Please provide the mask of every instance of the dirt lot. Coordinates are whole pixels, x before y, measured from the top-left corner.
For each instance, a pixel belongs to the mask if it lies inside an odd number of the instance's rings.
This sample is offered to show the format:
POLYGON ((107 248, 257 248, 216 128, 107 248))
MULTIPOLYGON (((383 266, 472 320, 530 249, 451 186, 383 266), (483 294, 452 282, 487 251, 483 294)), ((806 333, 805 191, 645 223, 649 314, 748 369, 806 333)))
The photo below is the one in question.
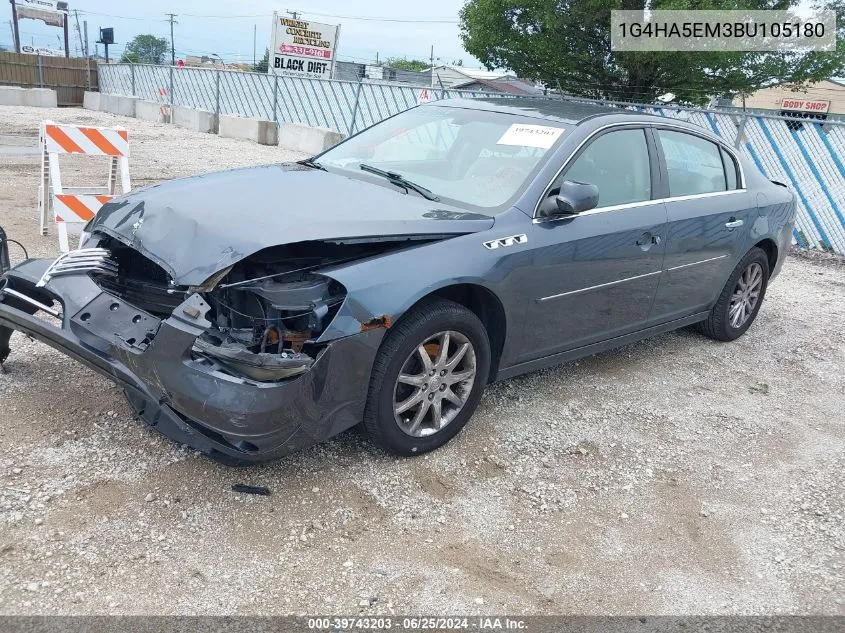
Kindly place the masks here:
MULTIPOLYGON (((4 613, 252 613, 566 613, 659 614, 790 613, 845 614, 845 266, 791 258, 771 289, 757 323, 742 340, 726 346, 683 331, 489 387, 476 417, 454 443, 430 456, 407 460, 384 456, 354 432, 269 466, 229 469, 172 444, 132 419, 119 391, 104 379, 47 347, 15 334, 7 375, 0 375, 0 611, 4 613), (235 482, 269 486, 271 497, 247 496, 230 491, 235 482)), ((39 119, 125 126, 130 132, 133 185, 223 168, 295 158, 278 149, 87 111, 0 107, 0 224, 38 256, 56 254, 55 236, 39 237, 35 212, 38 164, 35 146, 39 119)))

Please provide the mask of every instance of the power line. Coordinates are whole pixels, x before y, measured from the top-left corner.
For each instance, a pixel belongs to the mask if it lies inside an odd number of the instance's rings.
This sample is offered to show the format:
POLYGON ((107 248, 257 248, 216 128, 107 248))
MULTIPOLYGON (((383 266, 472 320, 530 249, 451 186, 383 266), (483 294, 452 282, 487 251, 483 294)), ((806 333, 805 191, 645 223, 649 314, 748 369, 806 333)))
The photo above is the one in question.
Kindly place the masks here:
POLYGON ((117 19, 133 20, 142 21, 168 21, 154 18, 140 17, 129 16, 125 16, 95 12, 83 10, 79 10, 79 14, 80 13, 105 17, 109 17, 117 19))
POLYGON ((460 21, 450 18, 441 19, 437 18, 397 18, 373 16, 362 16, 342 15, 323 13, 308 11, 303 11, 308 15, 313 15, 321 17, 327 17, 350 20, 369 21, 397 23, 434 24, 458 24, 460 21))

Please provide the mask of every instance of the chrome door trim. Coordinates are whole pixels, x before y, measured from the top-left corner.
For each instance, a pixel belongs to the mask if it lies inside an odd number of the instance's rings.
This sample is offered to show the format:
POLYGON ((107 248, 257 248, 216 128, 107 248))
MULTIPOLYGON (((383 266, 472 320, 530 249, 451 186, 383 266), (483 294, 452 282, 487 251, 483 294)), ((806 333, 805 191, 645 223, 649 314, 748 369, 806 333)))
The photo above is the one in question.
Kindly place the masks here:
POLYGON ((733 190, 713 192, 665 198, 661 198, 638 202, 615 205, 593 209, 572 215, 560 216, 555 216, 548 218, 534 218, 531 223, 539 224, 567 219, 571 219, 576 217, 618 210, 668 202, 682 201, 743 193, 748 193, 746 188, 733 190))
POLYGON ((540 298, 534 300, 539 303, 563 297, 582 293, 598 289, 617 285, 631 281, 648 277, 661 274, 662 271, 656 271, 647 273, 623 279, 588 287, 540 298))
POLYGON ((702 131, 691 129, 685 126, 659 121, 633 121, 607 124, 596 129, 577 145, 575 149, 568 156, 561 167, 552 178, 544 190, 542 195, 536 204, 532 217, 534 221, 543 219, 538 217, 540 204, 545 200, 554 183, 570 164, 582 147, 600 133, 608 129, 620 127, 632 127, 636 128, 647 127, 676 129, 692 135, 697 136, 714 143, 726 150, 732 157, 739 168, 739 188, 732 190, 663 198, 623 205, 617 205, 584 212, 580 215, 607 210, 614 210, 651 203, 692 199, 699 197, 728 194, 746 191, 746 180, 743 165, 734 149, 726 145, 717 137, 710 136, 702 131))
POLYGON ((685 268, 718 260, 728 257, 728 255, 721 255, 719 256, 710 258, 694 262, 676 266, 667 269, 668 271, 672 271, 685 268))

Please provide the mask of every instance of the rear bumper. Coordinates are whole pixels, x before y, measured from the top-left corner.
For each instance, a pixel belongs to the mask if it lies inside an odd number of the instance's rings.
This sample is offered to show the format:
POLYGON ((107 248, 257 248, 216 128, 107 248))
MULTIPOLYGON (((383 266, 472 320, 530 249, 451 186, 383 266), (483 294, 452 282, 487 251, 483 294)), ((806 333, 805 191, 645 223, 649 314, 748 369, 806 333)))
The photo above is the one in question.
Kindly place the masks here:
POLYGON ((320 442, 362 421, 372 364, 384 331, 375 330, 329 342, 320 352, 310 370, 295 378, 276 383, 258 383, 219 372, 212 364, 192 354, 193 342, 208 327, 201 297, 194 295, 184 302, 200 308, 201 316, 192 319, 178 307, 170 318, 161 320, 101 290, 87 274, 54 278, 43 288, 34 287, 50 260, 30 260, 5 274, 7 287, 43 303, 61 304, 61 327, 33 315, 38 309, 8 293, 0 293, 0 354, 12 330, 21 331, 53 347, 97 371, 123 388, 140 419, 173 440, 194 448, 224 463, 240 464, 273 459, 320 442))

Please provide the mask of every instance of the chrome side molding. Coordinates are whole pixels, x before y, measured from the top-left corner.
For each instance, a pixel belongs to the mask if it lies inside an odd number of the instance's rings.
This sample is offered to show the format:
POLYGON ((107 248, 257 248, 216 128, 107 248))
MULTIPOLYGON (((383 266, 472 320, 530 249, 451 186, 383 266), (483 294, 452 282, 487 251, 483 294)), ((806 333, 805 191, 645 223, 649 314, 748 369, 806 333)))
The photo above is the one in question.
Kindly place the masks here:
POLYGON ((48 306, 47 306, 36 300, 31 298, 24 294, 7 287, 0 288, 0 294, 6 294, 13 297, 30 304, 39 309, 56 318, 62 318, 62 314, 48 306))

